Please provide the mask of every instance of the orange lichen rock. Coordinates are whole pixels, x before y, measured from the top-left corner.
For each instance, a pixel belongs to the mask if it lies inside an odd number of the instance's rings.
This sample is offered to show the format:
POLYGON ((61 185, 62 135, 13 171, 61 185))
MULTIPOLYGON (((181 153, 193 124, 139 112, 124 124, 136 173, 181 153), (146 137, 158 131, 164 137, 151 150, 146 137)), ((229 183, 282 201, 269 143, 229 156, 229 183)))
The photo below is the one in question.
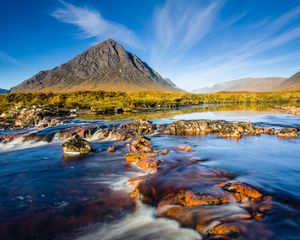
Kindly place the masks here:
POLYGON ((178 221, 184 226, 186 226, 193 227, 194 223, 193 214, 193 212, 186 208, 179 206, 173 206, 175 207, 171 207, 166 211, 164 212, 162 216, 177 220, 178 221))
POLYGON ((116 150, 114 146, 109 146, 107 150, 109 152, 115 152, 116 150))
POLYGON ((180 151, 191 152, 193 150, 191 146, 187 146, 181 145, 180 146, 176 146, 176 149, 180 151))
POLYGON ((157 168, 161 162, 160 160, 148 158, 149 159, 146 159, 142 161, 137 162, 137 166, 139 167, 145 171, 150 172, 152 173, 157 172, 157 168))
POLYGON ((145 137, 140 136, 138 137, 132 141, 131 146, 131 151, 138 152, 136 151, 152 152, 153 150, 154 149, 149 146, 152 144, 152 143, 150 139, 145 137))
POLYGON ((221 187, 225 190, 233 193, 233 195, 237 201, 238 202, 244 203, 245 202, 248 200, 252 201, 259 200, 263 197, 263 194, 256 190, 250 186, 242 182, 237 181, 235 182, 228 182, 217 185, 221 187))
POLYGON ((233 225, 222 224, 214 227, 207 233, 207 237, 220 237, 223 239, 237 239, 240 235, 240 230, 237 226, 233 225))
POLYGON ((183 191, 178 194, 177 195, 177 203, 183 206, 188 206, 207 205, 217 205, 227 203, 231 202, 230 201, 230 199, 224 195, 225 196, 216 196, 204 193, 197 193, 190 191, 183 191))
POLYGON ((148 158, 156 157, 157 155, 157 153, 153 153, 149 152, 150 153, 142 152, 128 152, 125 156, 127 162, 133 163, 137 163, 137 162, 146 160, 148 158))

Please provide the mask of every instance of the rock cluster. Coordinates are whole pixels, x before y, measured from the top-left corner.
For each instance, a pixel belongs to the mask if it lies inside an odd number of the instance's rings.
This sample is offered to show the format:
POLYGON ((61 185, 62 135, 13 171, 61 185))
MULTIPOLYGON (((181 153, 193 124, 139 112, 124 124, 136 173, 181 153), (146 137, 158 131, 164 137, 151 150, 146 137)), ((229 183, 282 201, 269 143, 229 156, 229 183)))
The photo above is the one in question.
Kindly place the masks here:
POLYGON ((280 137, 281 138, 294 138, 298 136, 298 134, 297 129, 293 128, 284 128, 280 130, 276 130, 275 132, 276 136, 280 137))
POLYGON ((133 134, 140 134, 144 135, 149 134, 153 134, 154 132, 154 128, 152 122, 148 120, 136 120, 129 123, 120 125, 120 128, 131 132, 133 134))
POLYGON ((125 156, 126 161, 131 164, 134 164, 145 172, 148 173, 153 173, 157 172, 158 166, 160 165, 161 161, 156 158, 159 154, 159 152, 154 152, 154 149, 150 146, 152 145, 152 141, 148 138, 143 136, 137 136, 132 142, 130 146, 130 150, 125 156))
POLYGON ((150 121, 146 120, 136 120, 126 124, 122 124, 118 126, 110 128, 104 128, 106 129, 99 130, 94 134, 93 139, 94 140, 104 140, 102 139, 121 141, 128 140, 133 138, 133 136, 141 134, 150 134, 154 133, 154 129, 153 125, 150 121))
POLYGON ((76 126, 67 128, 59 132, 58 137, 61 140, 65 140, 73 137, 77 135, 81 137, 82 138, 91 138, 94 134, 99 128, 100 127, 92 125, 90 126, 76 126))
POLYGON ((40 129, 51 126, 55 126, 59 124, 62 124, 62 120, 71 116, 71 111, 55 107, 44 107, 34 106, 26 107, 16 106, 6 112, 2 113, 0 118, 4 119, 8 122, 12 122, 10 128, 14 128, 15 127, 20 128, 31 127, 35 127, 38 129, 40 129))
MULTIPOLYGON (((272 207, 271 197, 265 196, 262 192, 243 182, 232 180, 230 175, 225 172, 205 167, 195 160, 162 161, 158 159, 160 152, 155 150, 150 139, 145 137, 140 136, 132 141, 128 152, 125 157, 128 163, 134 164, 147 174, 129 179, 128 184, 133 187, 131 198, 156 207, 158 216, 170 218, 178 221, 182 226, 193 228, 203 235, 205 239, 236 239, 240 237, 247 239, 251 236, 250 224, 257 231, 262 231, 262 225, 259 220, 264 217, 272 207), (232 210, 232 204, 237 205, 236 210, 232 210)), ((188 146, 181 146, 182 150, 189 150, 188 146)))
POLYGON ((167 126, 163 131, 164 134, 175 135, 204 135, 209 133, 213 133, 220 137, 225 138, 232 138, 239 139, 245 136, 256 136, 262 134, 276 135, 279 137, 297 137, 297 129, 293 128, 286 128, 281 130, 277 130, 273 128, 260 128, 255 126, 251 123, 239 122, 233 122, 210 120, 181 120, 172 123, 167 126))

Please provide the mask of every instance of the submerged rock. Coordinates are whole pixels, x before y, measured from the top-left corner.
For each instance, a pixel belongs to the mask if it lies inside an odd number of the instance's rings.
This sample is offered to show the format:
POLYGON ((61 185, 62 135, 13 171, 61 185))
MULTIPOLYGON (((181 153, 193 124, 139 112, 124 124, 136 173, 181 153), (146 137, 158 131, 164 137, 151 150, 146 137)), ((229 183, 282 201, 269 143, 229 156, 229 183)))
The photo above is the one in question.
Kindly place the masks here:
POLYGON ((176 146, 176 149, 180 151, 191 152, 193 151, 191 150, 193 150, 191 146, 190 146, 178 145, 180 146, 176 146))
POLYGON ((83 139, 78 135, 74 136, 76 137, 70 139, 62 145, 64 153, 68 155, 85 154, 92 152, 92 144, 87 141, 83 139))
POLYGON ((109 152, 115 152, 116 150, 114 146, 109 146, 107 150, 109 152))

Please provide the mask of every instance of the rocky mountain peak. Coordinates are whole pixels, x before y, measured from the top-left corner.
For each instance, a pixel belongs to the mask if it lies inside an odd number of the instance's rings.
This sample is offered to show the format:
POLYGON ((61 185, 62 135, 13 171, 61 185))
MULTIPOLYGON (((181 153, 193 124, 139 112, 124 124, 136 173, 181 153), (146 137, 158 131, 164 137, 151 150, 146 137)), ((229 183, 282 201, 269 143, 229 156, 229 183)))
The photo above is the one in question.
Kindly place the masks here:
POLYGON ((12 92, 59 92, 82 91, 95 91, 99 90, 112 91, 143 91, 147 90, 156 91, 181 91, 171 82, 164 79, 147 64, 132 53, 126 51, 124 47, 111 38, 88 49, 71 60, 61 65, 50 70, 42 71, 19 85, 12 89, 12 92))

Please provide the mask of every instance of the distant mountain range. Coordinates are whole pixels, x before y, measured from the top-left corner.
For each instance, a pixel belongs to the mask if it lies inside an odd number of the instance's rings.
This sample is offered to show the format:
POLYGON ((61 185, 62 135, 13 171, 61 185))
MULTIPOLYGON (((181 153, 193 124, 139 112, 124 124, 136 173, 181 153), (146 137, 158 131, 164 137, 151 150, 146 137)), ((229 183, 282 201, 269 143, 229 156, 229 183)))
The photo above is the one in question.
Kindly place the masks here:
POLYGON ((168 79, 163 78, 149 66, 135 55, 125 50, 123 46, 111 39, 105 41, 87 50, 66 63, 54 68, 50 70, 42 71, 15 87, 11 89, 11 92, 19 93, 36 92, 63 92, 86 91, 95 91, 99 90, 110 91, 123 91, 128 92, 149 90, 154 91, 160 91, 177 92, 182 90, 177 88, 175 84, 168 79))
POLYGON ((2 89, 0 89, 0 94, 6 93, 7 91, 8 90, 2 89))
POLYGON ((193 90, 192 92, 197 93, 203 93, 226 92, 261 92, 284 91, 296 91, 300 90, 300 71, 298 73, 289 78, 274 77, 262 78, 246 78, 230 81, 225 82, 213 85, 212 87, 206 87, 193 90))
POLYGON ((284 81, 276 90, 283 91, 300 91, 300 72, 297 73, 284 81))

